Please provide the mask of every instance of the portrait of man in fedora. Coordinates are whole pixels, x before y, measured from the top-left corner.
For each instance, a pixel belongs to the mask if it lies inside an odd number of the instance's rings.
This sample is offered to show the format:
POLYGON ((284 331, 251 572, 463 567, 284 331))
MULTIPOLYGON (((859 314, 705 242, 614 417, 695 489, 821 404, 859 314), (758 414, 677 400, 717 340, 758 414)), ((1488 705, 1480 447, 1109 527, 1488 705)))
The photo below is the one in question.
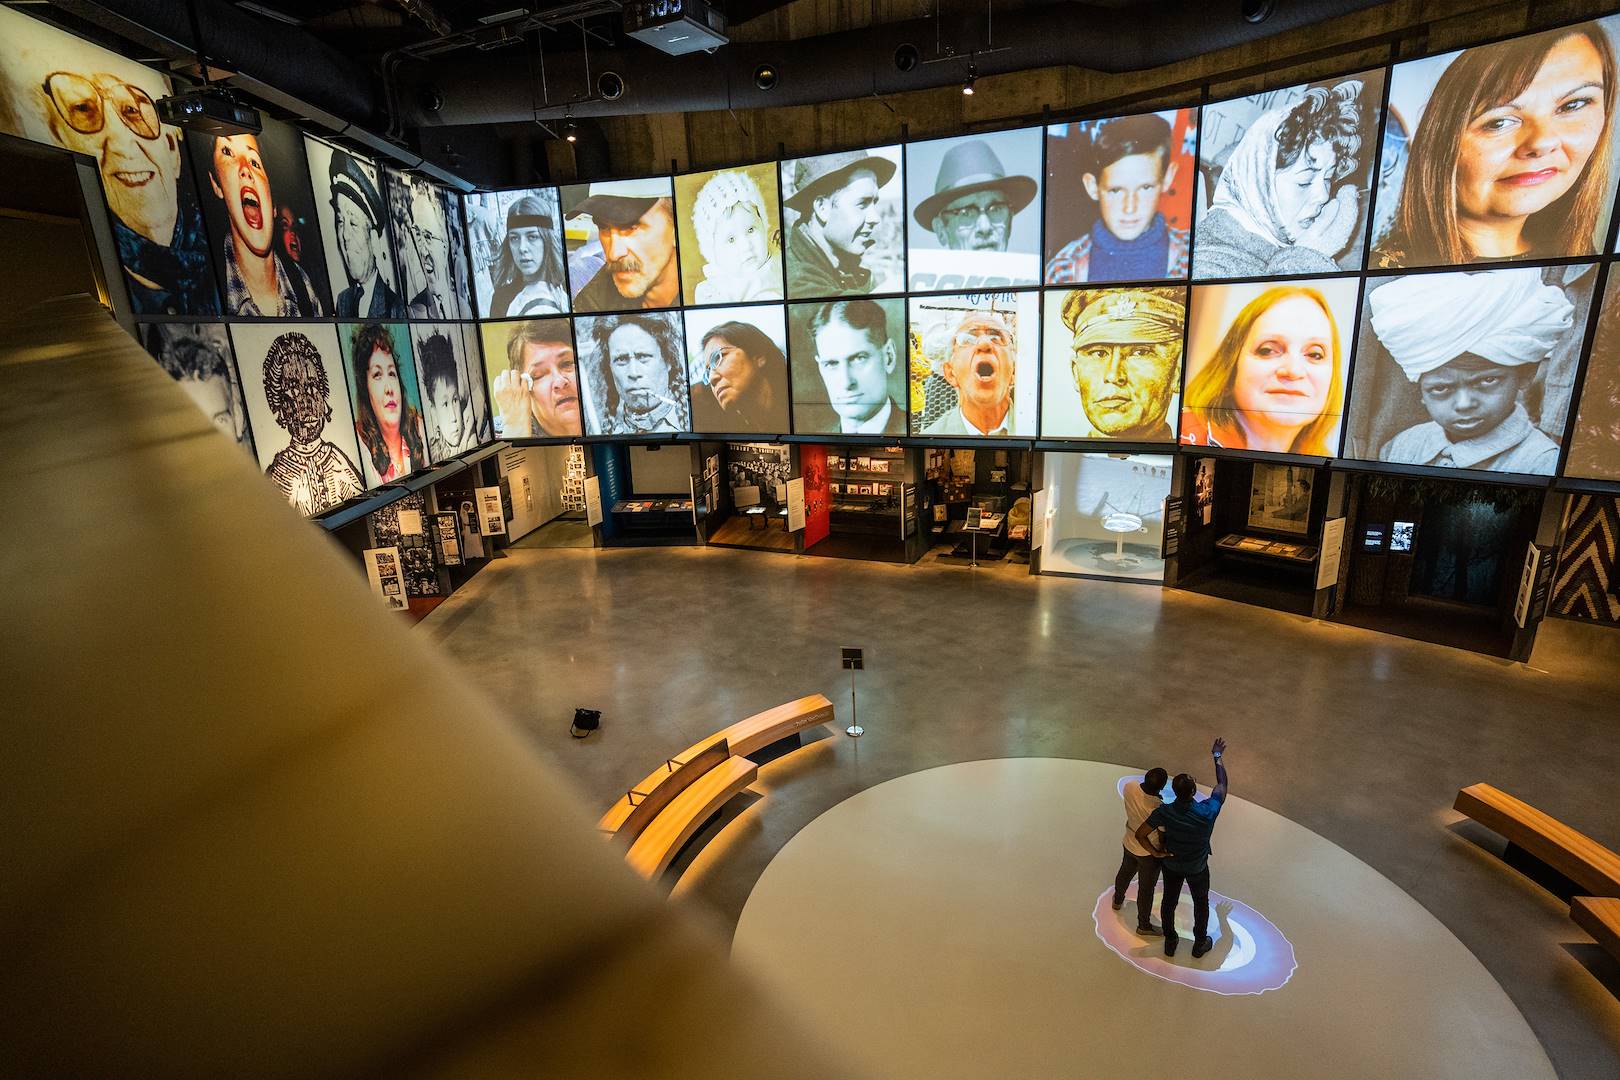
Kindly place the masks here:
MULTIPOLYGON (((672 307, 678 302, 680 287, 672 181, 667 176, 638 180, 600 182, 564 188, 562 194, 566 218, 589 216, 596 226, 603 260, 598 270, 585 281, 573 280, 575 312, 605 312, 672 307)), ((578 269, 571 258, 570 274, 578 269)))
POLYGON ((898 148, 879 148, 784 161, 780 167, 788 229, 786 248, 787 296, 797 299, 855 296, 899 290, 898 264, 899 213, 898 148))
POLYGON ((1038 205, 1041 144, 1040 129, 1028 129, 908 145, 907 166, 913 176, 910 242, 912 291, 976 289, 1037 283, 1040 274, 1038 205))

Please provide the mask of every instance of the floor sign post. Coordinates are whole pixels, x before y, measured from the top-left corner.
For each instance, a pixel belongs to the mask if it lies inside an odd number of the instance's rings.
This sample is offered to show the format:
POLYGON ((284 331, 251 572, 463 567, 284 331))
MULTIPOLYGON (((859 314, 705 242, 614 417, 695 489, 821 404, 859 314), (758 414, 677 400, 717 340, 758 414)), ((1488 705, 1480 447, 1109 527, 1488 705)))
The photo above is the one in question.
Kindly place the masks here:
POLYGON ((863 650, 859 648, 843 647, 841 661, 844 668, 850 671, 851 687, 851 724, 846 729, 846 734, 852 737, 858 737, 864 734, 864 729, 859 725, 856 701, 855 672, 864 668, 863 650))

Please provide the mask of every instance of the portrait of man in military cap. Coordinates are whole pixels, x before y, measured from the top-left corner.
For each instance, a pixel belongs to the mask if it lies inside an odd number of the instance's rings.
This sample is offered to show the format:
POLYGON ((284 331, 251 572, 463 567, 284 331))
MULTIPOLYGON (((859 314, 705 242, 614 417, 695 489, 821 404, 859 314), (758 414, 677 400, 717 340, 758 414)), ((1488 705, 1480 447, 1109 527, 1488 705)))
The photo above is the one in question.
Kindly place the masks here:
POLYGON ((1173 421, 1180 384, 1186 309, 1186 288, 1166 286, 1077 289, 1050 293, 1047 298, 1043 377, 1042 435, 1047 437, 1119 440, 1125 442, 1174 443, 1173 421))
POLYGON ((306 153, 331 282, 344 285, 334 296, 334 311, 339 318, 406 318, 406 306, 398 290, 393 259, 386 236, 387 208, 380 190, 377 167, 339 148, 306 136, 306 153))

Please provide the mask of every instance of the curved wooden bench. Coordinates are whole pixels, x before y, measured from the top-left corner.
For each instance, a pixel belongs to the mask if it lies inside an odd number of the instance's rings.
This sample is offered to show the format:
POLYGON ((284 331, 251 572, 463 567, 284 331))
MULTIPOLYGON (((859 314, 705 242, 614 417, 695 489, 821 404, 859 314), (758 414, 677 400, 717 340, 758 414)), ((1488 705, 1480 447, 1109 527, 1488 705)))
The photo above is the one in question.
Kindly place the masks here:
POLYGON ((1570 911, 1571 918, 1591 935, 1598 944, 1615 957, 1620 958, 1620 899, 1609 897, 1577 897, 1572 900, 1570 911))
POLYGON ((723 804, 750 784, 757 775, 758 767, 745 757, 728 757, 724 762, 709 769, 679 792, 651 821, 630 846, 626 860, 635 872, 650 880, 662 873, 682 847, 723 804))
POLYGON ((1487 784, 1479 783, 1460 790, 1454 804, 1455 809, 1497 833, 1573 881, 1587 893, 1599 897, 1620 897, 1620 856, 1583 834, 1530 805, 1487 784))

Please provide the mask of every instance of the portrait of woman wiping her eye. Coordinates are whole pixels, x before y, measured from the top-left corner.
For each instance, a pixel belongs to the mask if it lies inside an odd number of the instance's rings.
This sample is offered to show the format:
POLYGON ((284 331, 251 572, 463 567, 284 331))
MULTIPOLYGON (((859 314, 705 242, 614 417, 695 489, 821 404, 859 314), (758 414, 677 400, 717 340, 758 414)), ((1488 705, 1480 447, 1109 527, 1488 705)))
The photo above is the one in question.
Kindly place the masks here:
POLYGON ((1378 269, 1586 255, 1599 250, 1607 231, 1615 181, 1613 133, 1616 69, 1612 32, 1620 29, 1620 20, 1613 17, 1396 66, 1392 77, 1390 111, 1383 149, 1383 187, 1379 217, 1386 231, 1376 239, 1371 264, 1378 269))

